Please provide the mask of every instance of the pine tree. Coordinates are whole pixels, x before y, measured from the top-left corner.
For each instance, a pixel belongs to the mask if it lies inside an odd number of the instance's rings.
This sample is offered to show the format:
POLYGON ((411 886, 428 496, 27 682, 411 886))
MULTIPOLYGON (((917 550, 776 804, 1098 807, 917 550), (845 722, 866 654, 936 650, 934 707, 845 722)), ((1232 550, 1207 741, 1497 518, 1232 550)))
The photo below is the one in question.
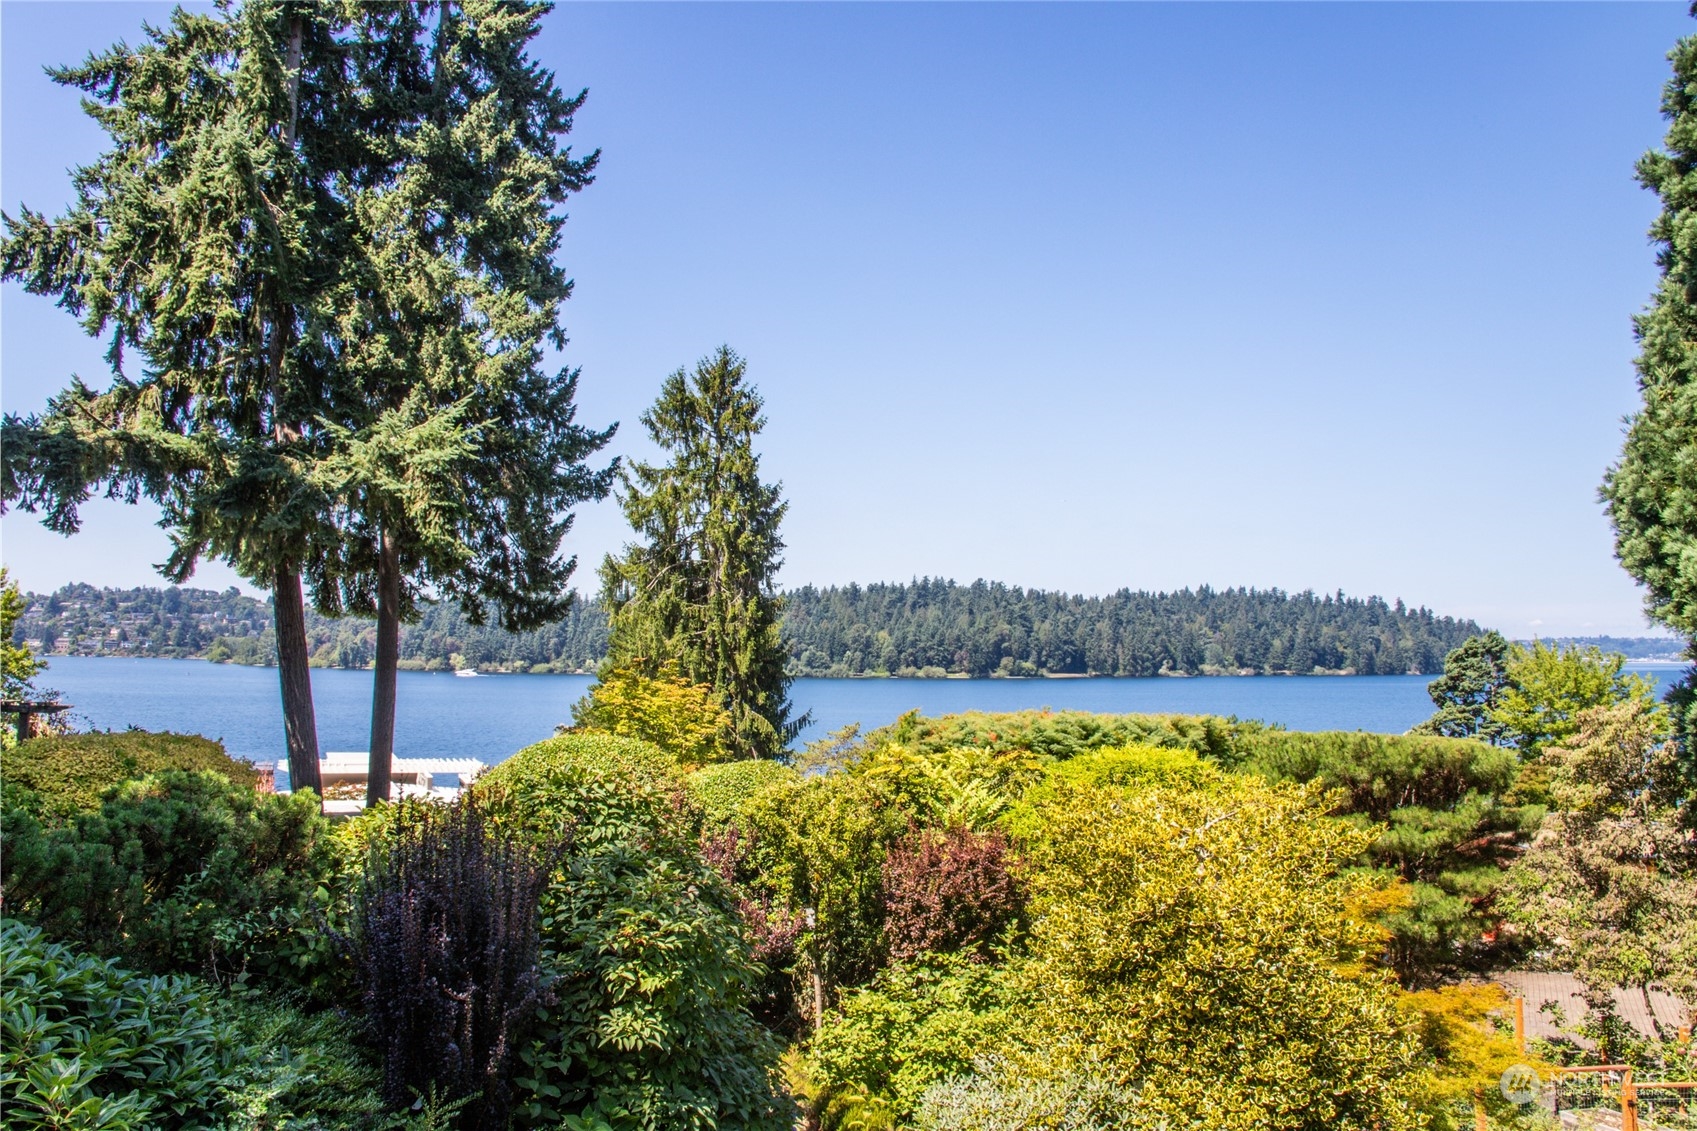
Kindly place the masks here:
POLYGON ((416 619, 423 597, 454 600, 476 625, 492 613, 506 630, 528 630, 566 615, 575 560, 558 557, 574 503, 607 495, 614 471, 583 466, 613 435, 574 424, 577 370, 545 370, 542 349, 566 345, 558 312, 573 284, 555 261, 565 217, 556 206, 591 181, 598 152, 578 159, 561 143, 586 95, 568 96, 525 54, 548 4, 467 0, 461 3, 359 6, 348 52, 353 85, 363 93, 358 134, 366 150, 354 166, 349 205, 358 227, 357 253, 342 261, 339 340, 346 342, 351 398, 336 406, 336 444, 324 481, 337 500, 341 540, 316 561, 322 591, 353 612, 378 619, 368 799, 389 797, 400 621, 416 619))
POLYGON ((681 368, 666 379, 657 402, 641 417, 651 439, 671 456, 666 464, 633 463, 622 474, 621 506, 634 531, 645 540, 604 561, 600 574, 610 622, 609 652, 603 671, 634 666, 652 677, 670 660, 687 680, 713 687, 731 716, 737 753, 746 757, 779 757, 807 720, 790 718, 784 648, 778 631, 782 602, 774 587, 783 547, 778 528, 787 509, 779 484, 763 484, 753 442, 766 423, 759 394, 746 380, 746 363, 725 345, 687 373, 681 368))
MULTIPOLYGON (((1601 493, 1616 533, 1616 553, 1625 569, 1647 589, 1646 606, 1649 616, 1683 636, 1697 656, 1697 462, 1690 457, 1697 444, 1697 223, 1697 36, 1687 36, 1669 53, 1674 75, 1663 89, 1662 110, 1669 123, 1664 152, 1652 151, 1638 161, 1637 179, 1660 196, 1663 209, 1649 231, 1663 276, 1646 310, 1633 319, 1640 350, 1636 365, 1643 405, 1631 420, 1620 461, 1606 474, 1601 493)), ((1670 696, 1681 716, 1689 715, 1695 669, 1670 696)))
POLYGON ((161 573, 181 582, 205 555, 220 557, 273 594, 290 774, 296 787, 318 785, 318 752, 308 669, 300 572, 327 533, 327 498, 311 477, 324 438, 314 422, 335 370, 320 324, 325 277, 339 257, 347 227, 323 166, 340 151, 346 115, 334 7, 256 1, 204 15, 176 11, 168 28, 150 28, 141 47, 121 45, 51 75, 86 94, 85 107, 111 138, 107 153, 73 175, 77 201, 57 221, 26 209, 6 221, 2 274, 37 294, 54 295, 91 336, 109 338, 113 383, 102 393, 77 380, 50 402, 46 417, 6 418, 4 495, 64 534, 79 528, 78 506, 97 490, 133 503, 144 497, 158 503, 175 546, 161 573), (126 352, 141 355, 140 377, 125 371, 126 352))

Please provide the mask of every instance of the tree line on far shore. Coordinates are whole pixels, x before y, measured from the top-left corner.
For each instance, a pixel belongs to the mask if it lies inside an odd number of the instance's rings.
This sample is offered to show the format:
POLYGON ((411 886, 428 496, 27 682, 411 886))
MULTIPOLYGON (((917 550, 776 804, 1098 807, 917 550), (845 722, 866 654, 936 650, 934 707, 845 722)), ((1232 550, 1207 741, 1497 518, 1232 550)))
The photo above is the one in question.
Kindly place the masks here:
MULTIPOLYGON (((798 588, 785 593, 781 629, 791 675, 1017 676, 1083 674, 1133 676, 1354 670, 1361 674, 1436 673, 1448 652, 1480 630, 1474 623, 1382 600, 1252 589, 1200 589, 1161 594, 1123 590, 1105 597, 1084 597, 981 581, 966 586, 939 578, 904 583, 798 588)), ((47 595, 28 594, 17 638, 44 653, 162 656, 262 665, 276 663, 269 608, 232 588, 221 592, 187 587, 116 589, 74 583, 47 595)), ((607 654, 608 622, 600 603, 578 599, 562 619, 525 633, 474 625, 452 604, 424 605, 419 620, 401 631, 400 666, 418 671, 471 667, 494 671, 591 673, 607 654)), ((307 633, 315 666, 359 669, 371 666, 376 646, 373 621, 308 614, 307 633)), ((1634 656, 1656 641, 1609 640, 1604 646, 1634 656)))

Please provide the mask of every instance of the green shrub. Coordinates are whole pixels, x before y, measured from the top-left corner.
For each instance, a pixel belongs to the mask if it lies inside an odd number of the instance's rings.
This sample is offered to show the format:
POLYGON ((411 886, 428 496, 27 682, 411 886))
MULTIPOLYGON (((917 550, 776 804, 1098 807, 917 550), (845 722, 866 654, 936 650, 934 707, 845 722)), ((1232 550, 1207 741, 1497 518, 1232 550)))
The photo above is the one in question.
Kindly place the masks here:
POLYGON ((772 1085, 778 1045, 747 1011, 760 975, 726 883, 700 858, 671 759, 646 743, 597 735, 567 735, 525 749, 487 774, 478 785, 494 819, 546 843, 569 837, 571 844, 541 900, 542 963, 558 1000, 539 1015, 539 1031, 520 1051, 515 1126, 557 1126, 566 1116, 591 1115, 619 1129, 788 1128, 793 1113, 772 1085))
POLYGON ((921 817, 888 777, 859 773, 837 773, 775 784, 752 797, 743 807, 740 823, 750 837, 743 866, 751 893, 773 909, 809 913, 813 924, 797 943, 809 971, 822 979, 825 992, 866 983, 885 962, 883 867, 889 848, 921 817))
POLYGON ((905 1126, 925 1091, 937 1082, 968 1072, 975 1057, 1004 1040, 1012 989, 1003 969, 957 956, 932 955, 917 964, 892 967, 880 973, 869 986, 847 996, 818 1029, 808 1047, 808 1065, 816 1090, 814 1105, 828 1108, 831 1096, 867 1094, 886 1102, 899 1125, 905 1126))
POLYGON ((36 795, 46 816, 63 817, 97 809, 107 791, 120 783, 167 770, 216 772, 252 790, 259 778, 253 765, 230 757, 220 743, 195 735, 132 731, 37 737, 0 753, 0 780, 7 788, 20 787, 36 795))
POLYGON ((51 937, 97 953, 115 955, 154 973, 194 972, 222 978, 244 972, 291 981, 312 980, 315 966, 332 958, 313 928, 314 909, 330 905, 338 861, 327 836, 329 827, 311 794, 262 795, 213 773, 168 771, 120 786, 94 813, 81 813, 67 824, 48 826, 21 809, 6 809, 0 820, 7 848, 1 875, 5 914, 40 925, 51 937))
POLYGON ((1315 782, 1342 793, 1342 810, 1376 834, 1364 862, 1393 873, 1409 884, 1410 903, 1385 915, 1384 924, 1391 932, 1386 957, 1406 986, 1430 985, 1459 971, 1485 969, 1509 959, 1501 943, 1488 943, 1501 916, 1493 901, 1504 871, 1543 816, 1540 807, 1515 803, 1519 763, 1516 753, 1475 740, 1419 735, 1383 735, 1354 732, 1267 732, 1240 739, 1237 749, 1244 770, 1274 781, 1315 782))
POLYGON ((219 1127, 226 1104, 222 1086, 244 1055, 233 1028, 217 1019, 216 1001, 207 989, 186 978, 134 976, 114 963, 47 942, 39 930, 0 919, 0 1105, 9 1128, 191 1129, 219 1127))
POLYGON ((732 824, 734 818, 748 799, 775 782, 796 780, 797 772, 781 763, 763 759, 751 759, 706 766, 689 775, 685 783, 689 799, 700 812, 703 837, 710 837, 721 833, 732 824))
POLYGON ((236 989, 218 1004, 218 1014, 231 1025, 249 1054, 226 1085, 230 1131, 358 1131, 403 1125, 402 1121, 386 1116, 380 1097, 381 1070, 356 1021, 331 1010, 308 1012, 283 997, 236 989))
POLYGON ((1006 713, 968 712, 929 719, 911 711, 891 725, 869 733, 864 741, 872 747, 892 741, 921 753, 933 753, 957 747, 982 747, 997 752, 1023 750, 1063 760, 1094 749, 1138 744, 1189 749, 1208 757, 1225 760, 1239 737, 1262 730, 1262 725, 1213 716, 1169 714, 1100 714, 1078 711, 1025 711, 1006 713))

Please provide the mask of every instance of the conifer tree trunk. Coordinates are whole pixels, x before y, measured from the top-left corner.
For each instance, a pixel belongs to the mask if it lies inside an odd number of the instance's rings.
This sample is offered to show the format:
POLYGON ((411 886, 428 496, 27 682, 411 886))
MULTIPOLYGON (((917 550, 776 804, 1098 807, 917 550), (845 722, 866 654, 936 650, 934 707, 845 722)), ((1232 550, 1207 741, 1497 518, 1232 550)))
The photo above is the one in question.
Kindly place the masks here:
MULTIPOLYGON (((323 797, 301 582, 297 569, 279 565, 273 589, 278 657, 290 775, 291 789, 311 788, 323 797)), ((280 292, 271 323, 267 363, 273 419, 273 438, 281 445, 300 439, 301 427, 287 421, 283 410, 281 384, 287 329, 280 292)), ((297 127, 302 28, 298 15, 291 23, 287 60, 289 72, 289 117, 284 129, 285 143, 293 149, 297 127)))
POLYGON ((318 745, 309 667, 302 588, 299 573, 290 568, 278 567, 273 586, 274 615, 287 752, 291 789, 310 788, 322 795, 318 745))
POLYGON ((369 749, 367 806, 388 800, 390 795, 395 721, 400 601, 399 542, 391 530, 385 528, 380 537, 378 572, 378 606, 371 735, 369 749))

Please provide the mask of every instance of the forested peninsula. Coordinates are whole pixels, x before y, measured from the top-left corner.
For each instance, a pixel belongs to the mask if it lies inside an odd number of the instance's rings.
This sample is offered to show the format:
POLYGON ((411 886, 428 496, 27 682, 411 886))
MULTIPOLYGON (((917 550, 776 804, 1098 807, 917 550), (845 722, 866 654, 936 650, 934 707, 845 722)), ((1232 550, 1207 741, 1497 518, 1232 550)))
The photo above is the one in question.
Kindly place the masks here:
MULTIPOLYGON (((1125 589, 1107 596, 1088 597, 982 581, 966 585, 936 578, 902 583, 799 588, 786 592, 781 629, 793 676, 986 677, 1437 673, 1447 652, 1481 630, 1477 624, 1379 598, 1208 586, 1161 594, 1125 589)), ((16 639, 43 654, 193 658, 248 664, 275 663, 270 606, 231 588, 221 592, 186 587, 115 589, 73 583, 45 596, 29 594, 16 639)), ((408 669, 563 673, 592 671, 607 652, 607 616, 596 602, 579 599, 563 620, 526 633, 473 625, 452 605, 426 605, 420 620, 401 629, 401 665, 408 669)), ((374 660, 375 628, 370 620, 321 618, 309 612, 307 628, 314 666, 364 669, 374 660)))

